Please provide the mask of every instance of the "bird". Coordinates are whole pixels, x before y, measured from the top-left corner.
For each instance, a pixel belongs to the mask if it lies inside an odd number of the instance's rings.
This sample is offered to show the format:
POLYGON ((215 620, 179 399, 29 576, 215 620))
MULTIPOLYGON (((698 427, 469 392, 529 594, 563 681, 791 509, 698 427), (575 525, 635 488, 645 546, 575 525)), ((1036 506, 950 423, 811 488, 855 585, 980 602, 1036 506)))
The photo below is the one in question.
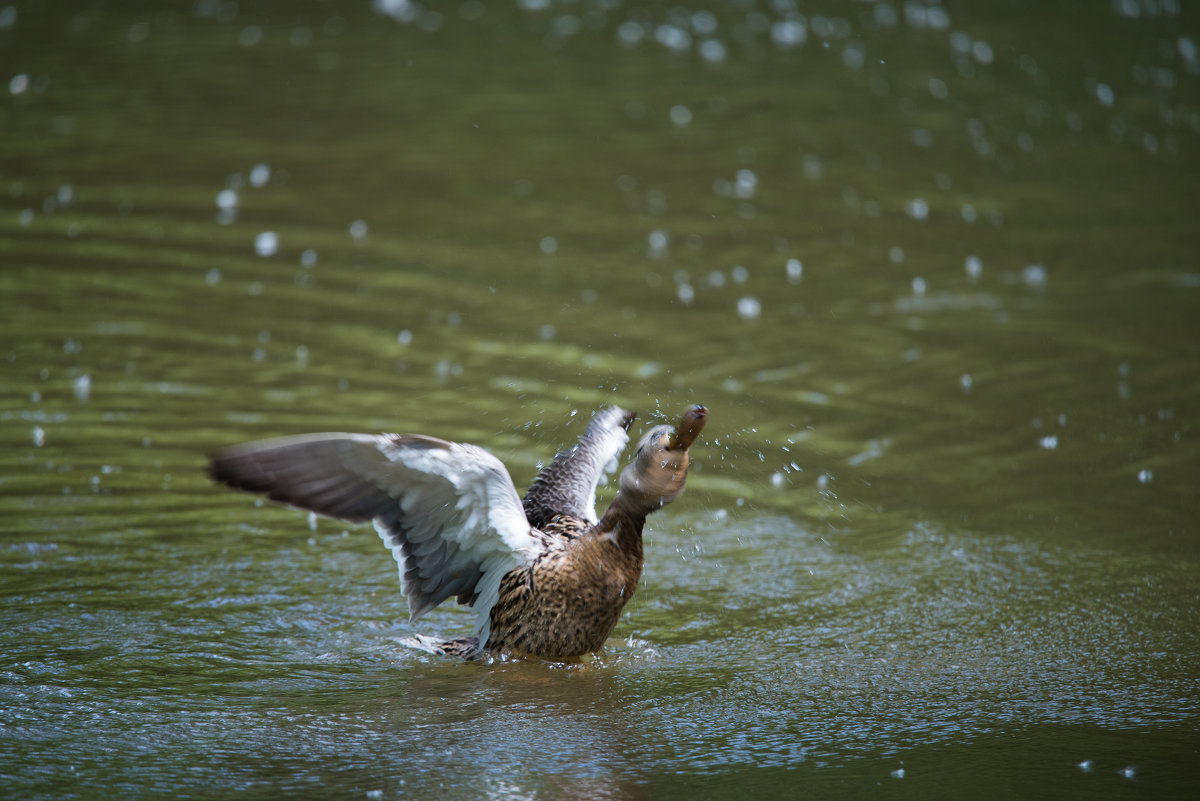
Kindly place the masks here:
POLYGON ((209 454, 208 473, 215 482, 297 508, 354 523, 371 522, 398 564, 401 587, 413 621, 451 597, 474 611, 472 635, 449 640, 419 635, 404 642, 429 652, 472 660, 488 656, 574 662, 600 651, 638 585, 644 561, 642 535, 646 516, 678 498, 684 491, 690 460, 689 451, 708 419, 705 406, 688 406, 675 426, 655 424, 641 438, 631 461, 620 474, 617 493, 600 517, 595 514, 597 484, 616 463, 637 413, 612 405, 597 411, 577 443, 561 451, 538 473, 522 499, 503 463, 484 448, 420 434, 319 433, 268 439, 226 447, 209 454))

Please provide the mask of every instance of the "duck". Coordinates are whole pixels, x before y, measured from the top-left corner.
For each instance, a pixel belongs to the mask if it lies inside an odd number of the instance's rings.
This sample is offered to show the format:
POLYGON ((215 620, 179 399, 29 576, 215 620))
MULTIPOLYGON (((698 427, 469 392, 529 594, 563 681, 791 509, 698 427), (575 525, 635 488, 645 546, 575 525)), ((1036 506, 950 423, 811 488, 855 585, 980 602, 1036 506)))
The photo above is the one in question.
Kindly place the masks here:
POLYGON ((431 653, 473 659, 492 656, 574 662, 601 650, 639 584, 644 562, 643 529, 647 516, 679 498, 684 492, 690 461, 689 452, 708 419, 705 406, 688 406, 675 425, 654 425, 641 438, 631 461, 620 473, 616 495, 599 518, 595 513, 597 485, 616 464, 637 414, 615 405, 598 410, 577 443, 561 451, 537 475, 522 498, 504 464, 484 448, 421 434, 318 433, 269 439, 226 447, 208 455, 208 474, 215 482, 233 489, 263 495, 272 501, 351 523, 372 523, 399 566, 400 587, 413 621, 452 597, 473 612, 472 635, 448 640, 420 635, 403 642, 431 653))

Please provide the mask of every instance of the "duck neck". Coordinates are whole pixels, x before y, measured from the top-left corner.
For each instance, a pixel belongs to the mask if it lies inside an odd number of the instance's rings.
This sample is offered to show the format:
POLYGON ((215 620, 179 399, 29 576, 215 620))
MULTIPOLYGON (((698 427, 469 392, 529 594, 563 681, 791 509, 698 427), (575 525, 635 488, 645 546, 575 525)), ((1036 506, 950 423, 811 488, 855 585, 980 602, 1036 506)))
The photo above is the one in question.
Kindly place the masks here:
POLYGON ((642 534, 646 516, 645 510, 637 508, 631 509, 621 502, 620 494, 618 494, 593 529, 599 538, 610 541, 616 545, 621 552, 631 557, 640 564, 643 558, 642 534))

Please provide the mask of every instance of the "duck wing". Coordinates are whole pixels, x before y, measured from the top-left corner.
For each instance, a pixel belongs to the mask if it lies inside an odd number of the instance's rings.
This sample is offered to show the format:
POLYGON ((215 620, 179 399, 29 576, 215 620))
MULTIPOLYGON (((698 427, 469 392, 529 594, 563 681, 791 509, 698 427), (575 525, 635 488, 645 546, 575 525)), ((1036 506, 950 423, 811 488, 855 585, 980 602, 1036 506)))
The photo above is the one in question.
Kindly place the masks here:
POLYGON ((272 500, 351 522, 372 522, 397 561, 403 593, 408 597, 411 618, 416 618, 452 596, 475 609, 475 632, 482 647, 488 641, 490 610, 497 600, 501 578, 515 567, 531 562, 541 549, 505 467, 492 454, 480 448, 421 435, 325 433, 265 440, 226 448, 210 456, 210 474, 214 480, 240 490, 264 494, 272 500))
POLYGON ((616 459, 628 440, 627 430, 635 418, 637 413, 615 406, 602 408, 593 418, 587 430, 578 443, 558 453, 552 462, 540 471, 523 499, 525 515, 533 526, 544 527, 555 515, 564 514, 593 523, 598 522, 595 510, 595 493, 597 485, 604 475, 616 468, 616 459))

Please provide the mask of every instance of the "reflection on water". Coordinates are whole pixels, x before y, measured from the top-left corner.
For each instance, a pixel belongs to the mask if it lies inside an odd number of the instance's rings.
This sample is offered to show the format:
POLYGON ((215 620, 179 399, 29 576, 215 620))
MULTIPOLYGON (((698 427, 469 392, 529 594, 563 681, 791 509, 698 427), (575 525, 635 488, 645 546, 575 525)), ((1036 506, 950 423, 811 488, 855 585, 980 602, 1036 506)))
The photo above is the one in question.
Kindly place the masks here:
POLYGON ((1198 58, 1190 11, 1177 3, 1125 1, 1089 8, 951 6, 927 2, 714 4, 689 8, 596 2, 294 4, 283 10, 206 0, 183 7, 0 3, 0 127, 0 355, 0 586, 4 595, 0 702, 6 794, 33 797, 130 793, 642 798, 900 792, 928 795, 1187 795, 1197 724, 1196 369, 1198 58), (584 668, 450 663, 397 646, 406 633, 466 631, 467 616, 449 607, 410 625, 398 596, 394 566, 373 534, 217 492, 202 476, 203 453, 234 441, 315 430, 413 430, 489 446, 523 486, 594 408, 613 401, 639 409, 641 428, 701 401, 713 411, 685 498, 649 522, 646 577, 604 655, 584 668))

